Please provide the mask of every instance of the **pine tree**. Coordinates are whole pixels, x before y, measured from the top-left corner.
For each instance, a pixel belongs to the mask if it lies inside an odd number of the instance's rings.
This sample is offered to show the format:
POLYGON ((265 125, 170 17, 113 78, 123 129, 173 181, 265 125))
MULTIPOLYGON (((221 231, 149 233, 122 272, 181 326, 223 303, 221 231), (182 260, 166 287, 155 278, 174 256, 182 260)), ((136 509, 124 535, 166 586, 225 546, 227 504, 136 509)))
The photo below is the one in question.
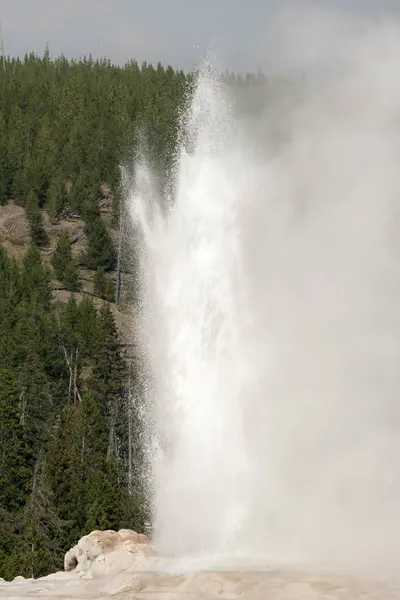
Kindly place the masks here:
POLYGON ((85 420, 83 407, 81 403, 66 405, 61 413, 59 424, 53 433, 53 437, 47 457, 47 471, 50 485, 54 495, 53 500, 58 516, 65 524, 62 530, 62 537, 58 542, 66 549, 70 548, 82 534, 86 519, 88 499, 86 495, 85 476, 84 468, 87 444, 85 438, 85 420))
POLYGON ((35 457, 45 449, 48 440, 49 426, 51 422, 52 412, 52 400, 48 383, 40 357, 34 343, 34 337, 30 335, 24 361, 20 370, 18 379, 20 394, 19 398, 20 412, 20 418, 24 431, 24 438, 35 457))
POLYGON ((120 529, 123 516, 123 509, 121 487, 118 478, 118 465, 116 459, 112 458, 104 464, 104 469, 93 472, 90 479, 88 490, 89 496, 92 500, 88 507, 87 518, 85 525, 86 533, 97 529, 112 529, 116 530, 120 529))
POLYGON ((63 282, 68 289, 72 291, 78 291, 80 286, 79 283, 78 274, 79 268, 77 262, 73 259, 67 263, 64 274, 63 282))
POLYGON ((47 194, 47 206, 50 214, 53 220, 57 219, 65 207, 67 203, 68 197, 64 180, 61 172, 57 171, 53 176, 50 181, 49 188, 47 194))
POLYGON ((89 389, 94 399, 98 404, 99 408, 106 417, 107 433, 107 461, 116 461, 115 468, 119 468, 118 463, 119 456, 118 449, 120 436, 126 436, 126 416, 124 410, 124 403, 126 390, 127 370, 127 365, 121 352, 120 343, 113 315, 108 303, 101 308, 99 318, 99 337, 101 341, 98 346, 96 361, 89 384, 89 389))
POLYGON ((82 356, 91 363, 94 362, 92 357, 95 357, 98 347, 98 313, 91 298, 85 296, 79 305, 79 328, 81 339, 82 356))
POLYGON ((0 437, 1 441, 0 448, 0 508, 4 511, 20 511, 27 501, 30 480, 32 473, 33 455, 25 439, 24 429, 21 418, 20 397, 17 381, 9 370, 0 369, 0 437))
POLYGON ((51 258, 51 262, 56 278, 74 292, 78 289, 78 266, 72 256, 71 245, 68 233, 64 233, 58 238, 55 250, 51 258))
POLYGON ((49 308, 51 299, 51 285, 50 287, 51 278, 49 270, 42 265, 40 253, 35 243, 32 243, 29 248, 23 262, 22 279, 22 289, 24 297, 29 300, 36 299, 41 305, 45 309, 49 308))
POLYGON ((98 267, 96 271, 93 279, 94 285, 94 293, 101 297, 101 298, 105 298, 107 286, 106 276, 103 268, 99 267, 98 267))
POLYGON ((99 216, 95 216, 86 222, 86 226, 85 230, 88 238, 88 247, 84 258, 84 262, 87 267, 93 269, 101 267, 106 271, 114 269, 116 262, 116 255, 114 247, 108 232, 104 223, 99 216))
POLYGON ((114 301, 115 296, 115 292, 114 285, 112 280, 106 276, 104 269, 102 267, 98 267, 94 276, 93 283, 94 281, 94 293, 100 297, 110 302, 114 301))
POLYGON ((54 502, 54 497, 49 480, 44 453, 40 453, 36 461, 31 482, 29 498, 24 508, 19 527, 20 532, 18 545, 10 559, 8 569, 10 576, 20 575, 37 578, 60 568, 63 556, 63 550, 60 546, 59 541, 62 537, 62 530, 66 523, 59 518, 54 502))
POLYGON ((25 208, 28 221, 31 239, 38 247, 44 247, 48 242, 48 237, 44 227, 43 219, 39 204, 38 196, 32 191, 30 191, 27 198, 25 208))
POLYGON ((7 151, 7 141, 8 133, 4 115, 0 113, 0 140, 3 140, 0 144, 0 206, 8 201, 9 197, 11 177, 11 174, 8 168, 7 151))
POLYGON ((45 113, 38 123, 38 131, 31 155, 32 168, 31 166, 32 177, 38 197, 40 206, 43 206, 47 200, 47 193, 52 176, 53 178, 54 166, 56 165, 58 150, 54 142, 52 131, 52 125, 48 114, 45 113))
POLYGON ((106 408, 101 397, 98 393, 92 392, 86 396, 83 406, 85 417, 85 430, 86 452, 85 459, 87 483, 87 498, 89 499, 87 517, 85 528, 86 532, 99 528, 119 528, 122 511, 122 506, 117 474, 117 464, 114 457, 107 457, 107 444, 109 436, 106 408))
POLYGON ((99 321, 99 342, 98 351, 96 357, 96 365, 93 371, 92 380, 92 388, 97 391, 103 393, 105 397, 119 399, 123 398, 125 387, 125 382, 127 374, 127 366, 121 351, 120 342, 113 314, 108 304, 104 304, 100 310, 99 321))

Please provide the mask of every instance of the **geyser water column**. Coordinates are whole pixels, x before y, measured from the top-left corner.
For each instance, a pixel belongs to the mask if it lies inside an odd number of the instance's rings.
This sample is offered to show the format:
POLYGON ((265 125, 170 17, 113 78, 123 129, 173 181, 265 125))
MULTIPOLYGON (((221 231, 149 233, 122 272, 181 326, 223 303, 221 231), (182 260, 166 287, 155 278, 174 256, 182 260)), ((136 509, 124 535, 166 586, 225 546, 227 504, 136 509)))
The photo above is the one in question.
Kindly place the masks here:
POLYGON ((158 447, 153 457, 155 535, 158 545, 168 553, 215 552, 232 551, 233 541, 249 507, 248 469, 243 424, 247 387, 251 374, 243 343, 243 325, 247 319, 241 271, 240 234, 238 223, 238 204, 245 195, 251 182, 242 166, 244 158, 229 101, 219 80, 207 66, 200 76, 194 98, 184 121, 192 151, 189 155, 182 145, 178 167, 176 197, 166 216, 162 216, 152 190, 152 176, 143 164, 137 168, 134 194, 131 200, 131 211, 135 221, 139 220, 143 236, 143 279, 145 291, 142 320, 154 382, 153 399, 158 447))
MULTIPOLYGON (((227 553, 275 561, 321 563, 327 567, 397 571, 400 548, 400 248, 399 237, 400 163, 399 106, 400 38, 397 27, 372 25, 361 29, 340 28, 332 38, 336 46, 322 53, 321 78, 311 80, 283 111, 284 141, 279 147, 258 137, 268 130, 269 111, 251 127, 256 144, 243 134, 221 84, 206 68, 200 76, 187 119, 194 138, 189 157, 181 148, 177 168, 176 196, 169 212, 159 210, 151 172, 142 164, 137 166, 136 183, 130 197, 130 212, 143 235, 142 264, 143 281, 142 332, 152 375, 149 415, 153 442, 154 536, 162 553, 227 553), (332 69, 337 47, 339 68, 332 69), (324 70, 324 57, 329 56, 329 70, 324 70)), ((281 40, 280 57, 300 39, 295 60, 300 61, 304 43, 313 46, 304 52, 304 60, 318 54, 313 31, 299 33, 291 20, 281 40)), ((318 43, 329 43, 319 35, 318 43)))

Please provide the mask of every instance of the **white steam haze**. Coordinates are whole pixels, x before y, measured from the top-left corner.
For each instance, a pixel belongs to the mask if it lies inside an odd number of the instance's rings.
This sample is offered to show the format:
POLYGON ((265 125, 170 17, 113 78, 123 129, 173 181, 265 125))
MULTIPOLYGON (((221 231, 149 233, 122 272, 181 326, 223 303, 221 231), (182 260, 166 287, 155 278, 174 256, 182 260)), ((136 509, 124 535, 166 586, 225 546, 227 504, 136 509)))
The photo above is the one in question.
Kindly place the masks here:
POLYGON ((154 381, 153 415, 156 423, 154 437, 158 442, 152 457, 154 492, 154 538, 163 554, 228 556, 294 564, 303 563, 341 569, 397 574, 400 549, 400 26, 394 22, 372 23, 305 7, 301 10, 285 10, 272 25, 277 69, 309 73, 306 85, 296 87, 292 100, 250 122, 236 112, 234 99, 206 66, 201 76, 189 114, 194 150, 189 156, 182 147, 177 167, 177 190, 172 209, 165 215, 158 209, 152 176, 142 161, 137 167, 136 185, 129 197, 130 215, 143 231, 143 333, 154 381), (278 127, 283 133, 280 140, 272 133, 278 127))

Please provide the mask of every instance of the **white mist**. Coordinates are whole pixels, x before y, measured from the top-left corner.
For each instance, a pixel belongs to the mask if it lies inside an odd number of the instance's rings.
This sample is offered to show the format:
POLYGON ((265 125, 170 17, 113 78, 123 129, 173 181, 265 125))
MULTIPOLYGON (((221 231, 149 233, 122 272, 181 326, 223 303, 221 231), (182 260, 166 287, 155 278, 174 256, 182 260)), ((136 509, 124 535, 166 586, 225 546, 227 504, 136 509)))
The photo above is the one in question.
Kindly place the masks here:
MULTIPOLYGON (((268 111, 247 137, 244 122, 237 121, 228 95, 207 68, 200 79, 188 118, 194 138, 192 156, 180 151, 177 192, 173 207, 165 216, 158 210, 149 170, 138 165, 136 186, 130 197, 131 216, 143 232, 143 333, 154 382, 152 404, 153 439, 157 441, 152 457, 155 541, 164 554, 220 554, 294 563, 319 564, 336 568, 396 570, 400 547, 400 226, 398 217, 400 193, 400 35, 395 26, 347 27, 344 34, 335 20, 332 26, 338 37, 327 52, 324 38, 320 72, 328 55, 330 71, 310 83, 298 103, 290 103, 281 118, 287 134, 280 148, 261 137, 267 130, 268 111), (337 69, 333 69, 335 44, 339 47, 337 69)), ((312 41, 312 31, 300 36, 291 19, 285 21, 289 61, 297 35, 303 45, 312 41)))
POLYGON ((220 83, 209 73, 200 78, 196 94, 187 119, 194 149, 193 157, 182 148, 179 164, 177 193, 173 208, 164 219, 153 202, 149 204, 151 177, 144 167, 139 168, 132 210, 135 220, 139 216, 144 234, 146 253, 144 276, 147 300, 144 304, 144 327, 149 345, 149 358, 155 379, 155 405, 159 450, 154 457, 155 497, 155 528, 158 545, 169 553, 229 551, 249 505, 248 466, 244 428, 245 406, 244 400, 252 374, 243 346, 246 323, 238 207, 250 184, 247 171, 242 168, 244 160, 231 109, 220 83), (143 206, 143 197, 148 197, 147 207, 143 206), (149 221, 143 216, 152 212, 149 221))

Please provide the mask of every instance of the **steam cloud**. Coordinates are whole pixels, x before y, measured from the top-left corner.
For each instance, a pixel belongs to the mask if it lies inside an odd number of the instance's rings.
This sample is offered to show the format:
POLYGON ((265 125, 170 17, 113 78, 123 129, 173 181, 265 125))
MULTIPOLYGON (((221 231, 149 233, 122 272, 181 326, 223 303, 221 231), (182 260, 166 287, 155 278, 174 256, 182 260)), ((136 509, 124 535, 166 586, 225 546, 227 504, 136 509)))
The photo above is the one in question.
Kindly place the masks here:
POLYGON ((193 156, 181 149, 175 204, 166 217, 155 207, 151 220, 145 216, 152 194, 152 175, 143 167, 138 168, 137 183, 130 196, 131 217, 141 225, 145 240, 143 256, 145 290, 143 324, 154 380, 154 414, 159 448, 152 457, 155 486, 155 538, 165 553, 242 556, 250 558, 383 573, 396 572, 400 548, 400 27, 396 22, 359 22, 321 10, 283 11, 268 36, 281 71, 304 71, 308 76, 306 84, 292 88, 288 98, 251 121, 236 114, 234 100, 207 68, 201 76, 188 117, 194 135, 193 156))

